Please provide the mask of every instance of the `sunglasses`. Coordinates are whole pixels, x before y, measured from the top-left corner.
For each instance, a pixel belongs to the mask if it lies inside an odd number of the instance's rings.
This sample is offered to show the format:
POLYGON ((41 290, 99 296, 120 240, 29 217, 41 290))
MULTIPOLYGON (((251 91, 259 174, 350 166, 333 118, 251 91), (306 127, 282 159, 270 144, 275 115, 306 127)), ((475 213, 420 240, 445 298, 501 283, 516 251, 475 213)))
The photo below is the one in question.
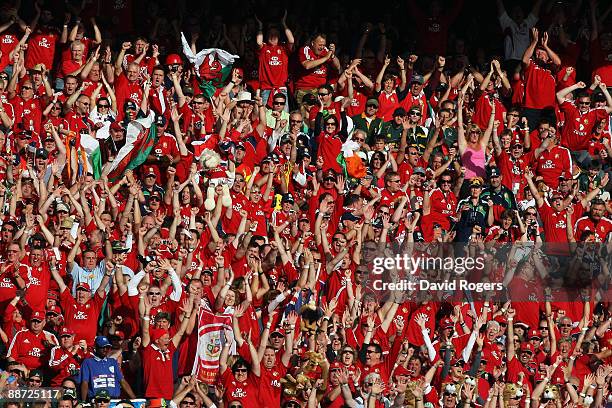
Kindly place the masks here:
POLYGON ((318 93, 318 96, 322 96, 320 97, 326 96, 331 94, 329 93, 318 93))
POLYGON ((181 401, 181 404, 188 405, 195 405, 195 401, 181 401))
POLYGON ((283 101, 274 101, 273 104, 276 105, 285 105, 285 102, 283 101))
POLYGON ((27 86, 22 86, 22 89, 25 90, 33 90, 33 87, 27 86))
POLYGON ((327 126, 331 126, 335 127, 338 125, 334 122, 328 122, 324 124, 327 126))
POLYGON ((353 140, 357 142, 363 142, 366 140, 363 138, 354 138, 353 140))
POLYGON ((248 370, 245 368, 239 368, 234 371, 236 373, 246 373, 248 370))
POLYGON ((298 124, 304 122, 301 120, 290 120, 290 123, 298 124))
POLYGON ((162 200, 158 197, 152 197, 148 199, 151 201, 156 201, 160 202, 162 200))
POLYGON ((441 179, 441 184, 450 184, 453 182, 449 179, 443 179, 442 181, 441 179))
POLYGON ((150 296, 157 295, 161 295, 161 292, 148 292, 148 295, 152 295, 150 296))
POLYGON ((365 106, 368 108, 378 108, 377 106, 372 104, 369 104, 365 106))
POLYGON ((109 108, 109 105, 105 104, 98 104, 97 107, 100 108, 109 108))
POLYGON ((540 330, 548 330, 548 327, 544 326, 540 326, 539 329, 540 330))
POLYGON ((421 113, 419 112, 410 112, 409 115, 414 116, 421 116, 421 113))

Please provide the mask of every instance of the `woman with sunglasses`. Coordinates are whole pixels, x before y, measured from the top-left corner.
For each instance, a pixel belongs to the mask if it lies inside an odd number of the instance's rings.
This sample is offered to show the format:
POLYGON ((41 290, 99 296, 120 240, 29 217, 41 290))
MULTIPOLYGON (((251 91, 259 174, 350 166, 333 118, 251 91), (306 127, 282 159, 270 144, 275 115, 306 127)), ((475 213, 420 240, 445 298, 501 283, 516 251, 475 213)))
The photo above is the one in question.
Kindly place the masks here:
POLYGON ((343 171, 336 159, 341 152, 341 148, 345 138, 340 133, 341 130, 339 121, 335 115, 321 115, 321 120, 316 121, 322 124, 315 127, 315 135, 317 135, 318 153, 322 157, 323 161, 322 169, 324 172, 330 169, 334 170, 338 175, 343 171))
POLYGON ((463 110, 465 97, 464 94, 460 94, 458 104, 458 146, 462 163, 466 169, 465 177, 468 181, 476 177, 486 177, 486 172, 485 168, 487 161, 486 156, 489 140, 493 131, 495 116, 495 105, 492 107, 488 125, 484 133, 477 125, 473 124, 464 129, 463 110), (466 138, 466 131, 468 134, 466 138))

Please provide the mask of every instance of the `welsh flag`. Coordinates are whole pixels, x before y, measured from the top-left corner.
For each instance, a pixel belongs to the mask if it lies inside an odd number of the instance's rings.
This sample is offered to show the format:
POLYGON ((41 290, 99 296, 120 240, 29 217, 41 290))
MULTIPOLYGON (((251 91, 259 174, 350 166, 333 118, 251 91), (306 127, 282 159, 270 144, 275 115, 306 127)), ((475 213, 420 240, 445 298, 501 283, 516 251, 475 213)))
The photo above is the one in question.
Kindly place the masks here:
POLYGON ((94 179, 98 180, 102 173, 102 161, 99 141, 87 133, 81 135, 80 145, 82 149, 85 153, 87 160, 87 168, 85 172, 89 172, 94 175, 94 179))
POLYGON ((196 69, 198 85, 204 96, 210 99, 214 94, 217 88, 222 88, 225 84, 225 82, 231 71, 233 64, 239 57, 224 50, 216 48, 204 49, 196 53, 196 50, 191 48, 183 33, 181 33, 181 40, 184 54, 190 62, 194 65, 196 69))
POLYGON ((108 177, 109 181, 113 182, 121 178, 126 170, 133 170, 145 161, 147 157, 157 141, 157 130, 154 121, 155 116, 152 110, 146 118, 140 118, 130 122, 127 127, 126 132, 126 143, 120 150, 112 163, 105 171, 108 177))

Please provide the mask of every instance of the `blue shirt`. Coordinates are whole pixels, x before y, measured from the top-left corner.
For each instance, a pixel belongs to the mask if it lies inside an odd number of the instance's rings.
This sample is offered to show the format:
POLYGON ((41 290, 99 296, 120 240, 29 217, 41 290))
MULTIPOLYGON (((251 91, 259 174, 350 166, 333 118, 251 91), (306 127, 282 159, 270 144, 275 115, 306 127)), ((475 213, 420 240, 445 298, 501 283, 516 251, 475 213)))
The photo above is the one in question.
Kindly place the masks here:
POLYGON ((96 356, 84 359, 81 367, 78 382, 88 382, 89 385, 87 399, 93 398, 97 392, 103 389, 107 391, 112 398, 118 398, 121 392, 120 383, 123 377, 116 359, 112 358, 106 358, 102 359, 96 356))

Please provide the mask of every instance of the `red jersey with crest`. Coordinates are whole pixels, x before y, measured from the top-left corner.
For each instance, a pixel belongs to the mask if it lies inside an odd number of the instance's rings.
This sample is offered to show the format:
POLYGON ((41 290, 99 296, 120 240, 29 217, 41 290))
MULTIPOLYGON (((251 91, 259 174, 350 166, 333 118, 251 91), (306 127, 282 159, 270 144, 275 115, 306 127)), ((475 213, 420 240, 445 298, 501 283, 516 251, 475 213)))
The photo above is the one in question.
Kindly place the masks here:
POLYGON ((73 371, 79 369, 80 365, 79 361, 87 357, 86 353, 79 347, 76 355, 80 357, 78 361, 73 353, 59 346, 55 346, 50 350, 49 366, 52 373, 51 384, 52 387, 59 387, 66 377, 73 375, 73 371))
POLYGON ((531 59, 525 70, 525 108, 536 109, 541 109, 554 107, 556 103, 555 99, 556 97, 555 91, 556 87, 555 79, 551 70, 547 68, 539 66, 531 59))
POLYGON ((565 123, 561 137, 562 144, 572 150, 587 150, 591 140, 591 134, 594 126, 609 116, 607 112, 604 108, 590 109, 587 113, 581 114, 576 106, 572 103, 565 101, 560 106, 561 111, 565 114, 565 123))
POLYGON ((550 150, 546 149, 536 159, 536 173, 538 176, 542 176, 544 183, 551 188, 556 189, 559 183, 559 176, 564 173, 568 176, 572 174, 572 158, 570 152, 567 148, 560 146, 553 146, 550 150))
POLYGON ((398 97, 395 90, 388 94, 382 90, 378 96, 379 108, 376 116, 381 118, 385 121, 389 121, 393 119, 393 112, 400 106, 398 97))
POLYGON ((45 345, 48 335, 57 344, 57 339, 50 333, 43 330, 38 334, 34 334, 30 329, 23 329, 15 335, 11 343, 7 352, 7 358, 11 358, 25 365, 29 370, 38 369, 47 364, 48 360, 48 350, 45 345))
POLYGON ((168 345, 167 350, 163 351, 154 344, 150 344, 142 349, 143 378, 145 387, 145 398, 157 398, 172 399, 174 389, 173 384, 172 356, 176 348, 172 341, 168 345))
POLYGON ((277 353, 276 362, 275 366, 269 369, 265 367, 263 363, 260 364, 259 393, 259 403, 261 408, 275 408, 281 406, 281 384, 280 379, 285 377, 287 369, 280 360, 280 353, 277 353))
POLYGON ((60 293, 60 304, 64 313, 65 325, 75 331, 75 343, 81 340, 85 340, 88 346, 93 344, 96 335, 98 319, 105 299, 94 293, 92 297, 87 303, 83 304, 78 303, 75 298, 73 298, 68 289, 60 293))
POLYGON ((29 36, 25 60, 25 66, 27 69, 31 69, 36 65, 40 63, 44 64, 47 69, 51 69, 53 65, 56 44, 59 38, 59 34, 53 29, 44 28, 29 36))
POLYGON ((10 59, 10 55, 13 51, 19 42, 19 38, 15 35, 10 33, 0 34, 0 71, 2 71, 11 63, 10 59))
POLYGON ((325 48, 320 55, 316 55, 312 49, 308 46, 304 46, 299 51, 298 57, 300 64, 300 72, 298 78, 295 82, 295 88, 299 90, 303 89, 307 90, 317 88, 323 85, 327 82, 328 74, 328 67, 329 61, 322 64, 314 68, 315 69, 306 70, 301 64, 306 61, 313 61, 326 56, 329 51, 325 48))
POLYGON ((286 44, 278 45, 263 44, 258 53, 259 59, 259 80, 261 89, 268 90, 285 86, 288 78, 288 68, 289 56, 292 47, 286 44))
POLYGON ((608 235, 612 230, 612 221, 606 217, 602 217, 596 222, 589 217, 588 215, 577 220, 574 229, 574 235, 577 240, 582 241, 582 237, 583 233, 587 231, 591 231, 595 234, 597 242, 605 242, 608 235))
POLYGON ((233 401, 239 401, 243 407, 258 407, 258 395, 259 391, 258 386, 258 381, 252 373, 248 373, 246 381, 242 382, 238 382, 235 378, 231 370, 229 368, 221 375, 221 382, 224 386, 225 390, 224 397, 224 403, 228 405, 233 401))

